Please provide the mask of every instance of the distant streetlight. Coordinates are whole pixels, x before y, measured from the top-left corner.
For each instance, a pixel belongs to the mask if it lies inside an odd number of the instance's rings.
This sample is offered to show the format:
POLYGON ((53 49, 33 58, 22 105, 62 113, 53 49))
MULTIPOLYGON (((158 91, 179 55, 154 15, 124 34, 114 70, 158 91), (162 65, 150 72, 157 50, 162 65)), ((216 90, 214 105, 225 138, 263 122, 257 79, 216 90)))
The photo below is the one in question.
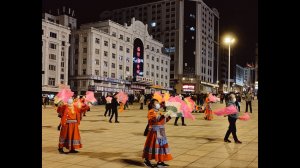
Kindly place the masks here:
POLYGON ((230 48, 231 44, 233 44, 235 40, 234 38, 230 36, 226 36, 224 40, 225 44, 228 44, 229 49, 228 52, 229 52, 228 57, 228 82, 227 82, 228 84, 227 89, 228 87, 228 91, 229 93, 230 85, 230 48))

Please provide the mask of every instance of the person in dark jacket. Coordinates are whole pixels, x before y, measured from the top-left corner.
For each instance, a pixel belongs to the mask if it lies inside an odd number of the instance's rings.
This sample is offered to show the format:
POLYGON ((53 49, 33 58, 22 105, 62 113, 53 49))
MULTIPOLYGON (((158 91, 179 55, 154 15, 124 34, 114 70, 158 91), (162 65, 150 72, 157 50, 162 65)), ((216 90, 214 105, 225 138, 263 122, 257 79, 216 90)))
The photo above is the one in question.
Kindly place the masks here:
POLYGON ((111 123, 113 122, 111 121, 114 115, 115 115, 115 123, 119 123, 118 118, 118 109, 117 108, 119 107, 116 107, 120 104, 117 102, 116 94, 117 96, 117 93, 115 93, 112 99, 111 105, 112 109, 112 114, 109 121, 111 123))

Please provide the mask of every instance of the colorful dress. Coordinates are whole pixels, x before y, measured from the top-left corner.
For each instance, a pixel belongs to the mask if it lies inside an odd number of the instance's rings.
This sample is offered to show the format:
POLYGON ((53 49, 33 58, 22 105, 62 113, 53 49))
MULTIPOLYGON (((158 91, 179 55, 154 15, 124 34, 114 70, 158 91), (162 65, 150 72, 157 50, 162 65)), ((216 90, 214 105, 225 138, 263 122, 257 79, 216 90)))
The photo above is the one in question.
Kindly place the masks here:
POLYGON ((77 148, 82 148, 81 139, 78 126, 79 126, 80 122, 80 108, 74 105, 69 106, 67 105, 62 105, 59 110, 61 113, 61 128, 59 140, 59 148, 61 148, 65 147, 70 150, 79 149, 77 148))
POLYGON ((210 103, 208 96, 205 100, 206 105, 205 110, 205 119, 208 120, 212 120, 213 119, 213 115, 211 107, 211 101, 210 103))
POLYGON ((164 115, 160 115, 152 109, 148 111, 148 116, 149 130, 144 147, 142 159, 143 158, 150 160, 154 159, 158 162, 162 162, 167 161, 172 159, 172 157, 170 153, 170 150, 168 146, 167 137, 166 137, 164 124, 169 121, 172 117, 165 118, 165 116, 164 115))

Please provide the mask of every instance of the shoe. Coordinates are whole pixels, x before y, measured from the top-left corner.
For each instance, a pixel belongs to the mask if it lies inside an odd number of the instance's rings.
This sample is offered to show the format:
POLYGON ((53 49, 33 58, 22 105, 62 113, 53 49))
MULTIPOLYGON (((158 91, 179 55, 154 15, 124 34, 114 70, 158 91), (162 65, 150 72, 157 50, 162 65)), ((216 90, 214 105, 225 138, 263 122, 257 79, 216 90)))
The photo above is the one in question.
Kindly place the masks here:
POLYGON ((169 166, 169 165, 164 163, 163 161, 162 164, 164 166, 169 166))
POLYGON ((229 139, 224 139, 224 142, 232 143, 231 142, 229 139))
POLYGON ((144 163, 145 166, 152 168, 154 168, 154 167, 149 160, 145 160, 144 163))
POLYGON ((60 126, 58 126, 57 128, 58 132, 60 130, 60 126))
POLYGON ((164 168, 168 166, 164 166, 166 165, 162 162, 158 162, 157 164, 157 168, 164 168))
POLYGON ((68 152, 70 153, 77 153, 79 152, 73 149, 68 152))
POLYGON ((188 126, 186 124, 182 124, 182 126, 188 126))
POLYGON ((242 144, 242 142, 238 140, 236 141, 235 142, 235 143, 240 144, 242 144))
POLYGON ((119 121, 115 121, 115 123, 119 123, 119 121))
POLYGON ((59 148, 58 150, 60 154, 64 154, 65 152, 64 153, 63 148, 59 148))
POLYGON ((174 124, 174 126, 178 126, 178 124, 174 124))
POLYGON ((112 123, 112 121, 108 121, 111 123, 112 123))

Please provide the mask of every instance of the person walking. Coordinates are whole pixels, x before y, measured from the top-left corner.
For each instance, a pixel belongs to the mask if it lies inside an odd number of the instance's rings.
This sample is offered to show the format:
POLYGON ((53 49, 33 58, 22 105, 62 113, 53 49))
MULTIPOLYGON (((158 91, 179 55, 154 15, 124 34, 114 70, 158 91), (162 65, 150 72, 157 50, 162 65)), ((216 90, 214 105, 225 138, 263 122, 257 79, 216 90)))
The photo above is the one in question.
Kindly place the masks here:
POLYGON ((250 113, 252 113, 252 93, 250 88, 249 87, 245 96, 246 106, 246 110, 244 111, 248 112, 248 105, 250 109, 250 113))

